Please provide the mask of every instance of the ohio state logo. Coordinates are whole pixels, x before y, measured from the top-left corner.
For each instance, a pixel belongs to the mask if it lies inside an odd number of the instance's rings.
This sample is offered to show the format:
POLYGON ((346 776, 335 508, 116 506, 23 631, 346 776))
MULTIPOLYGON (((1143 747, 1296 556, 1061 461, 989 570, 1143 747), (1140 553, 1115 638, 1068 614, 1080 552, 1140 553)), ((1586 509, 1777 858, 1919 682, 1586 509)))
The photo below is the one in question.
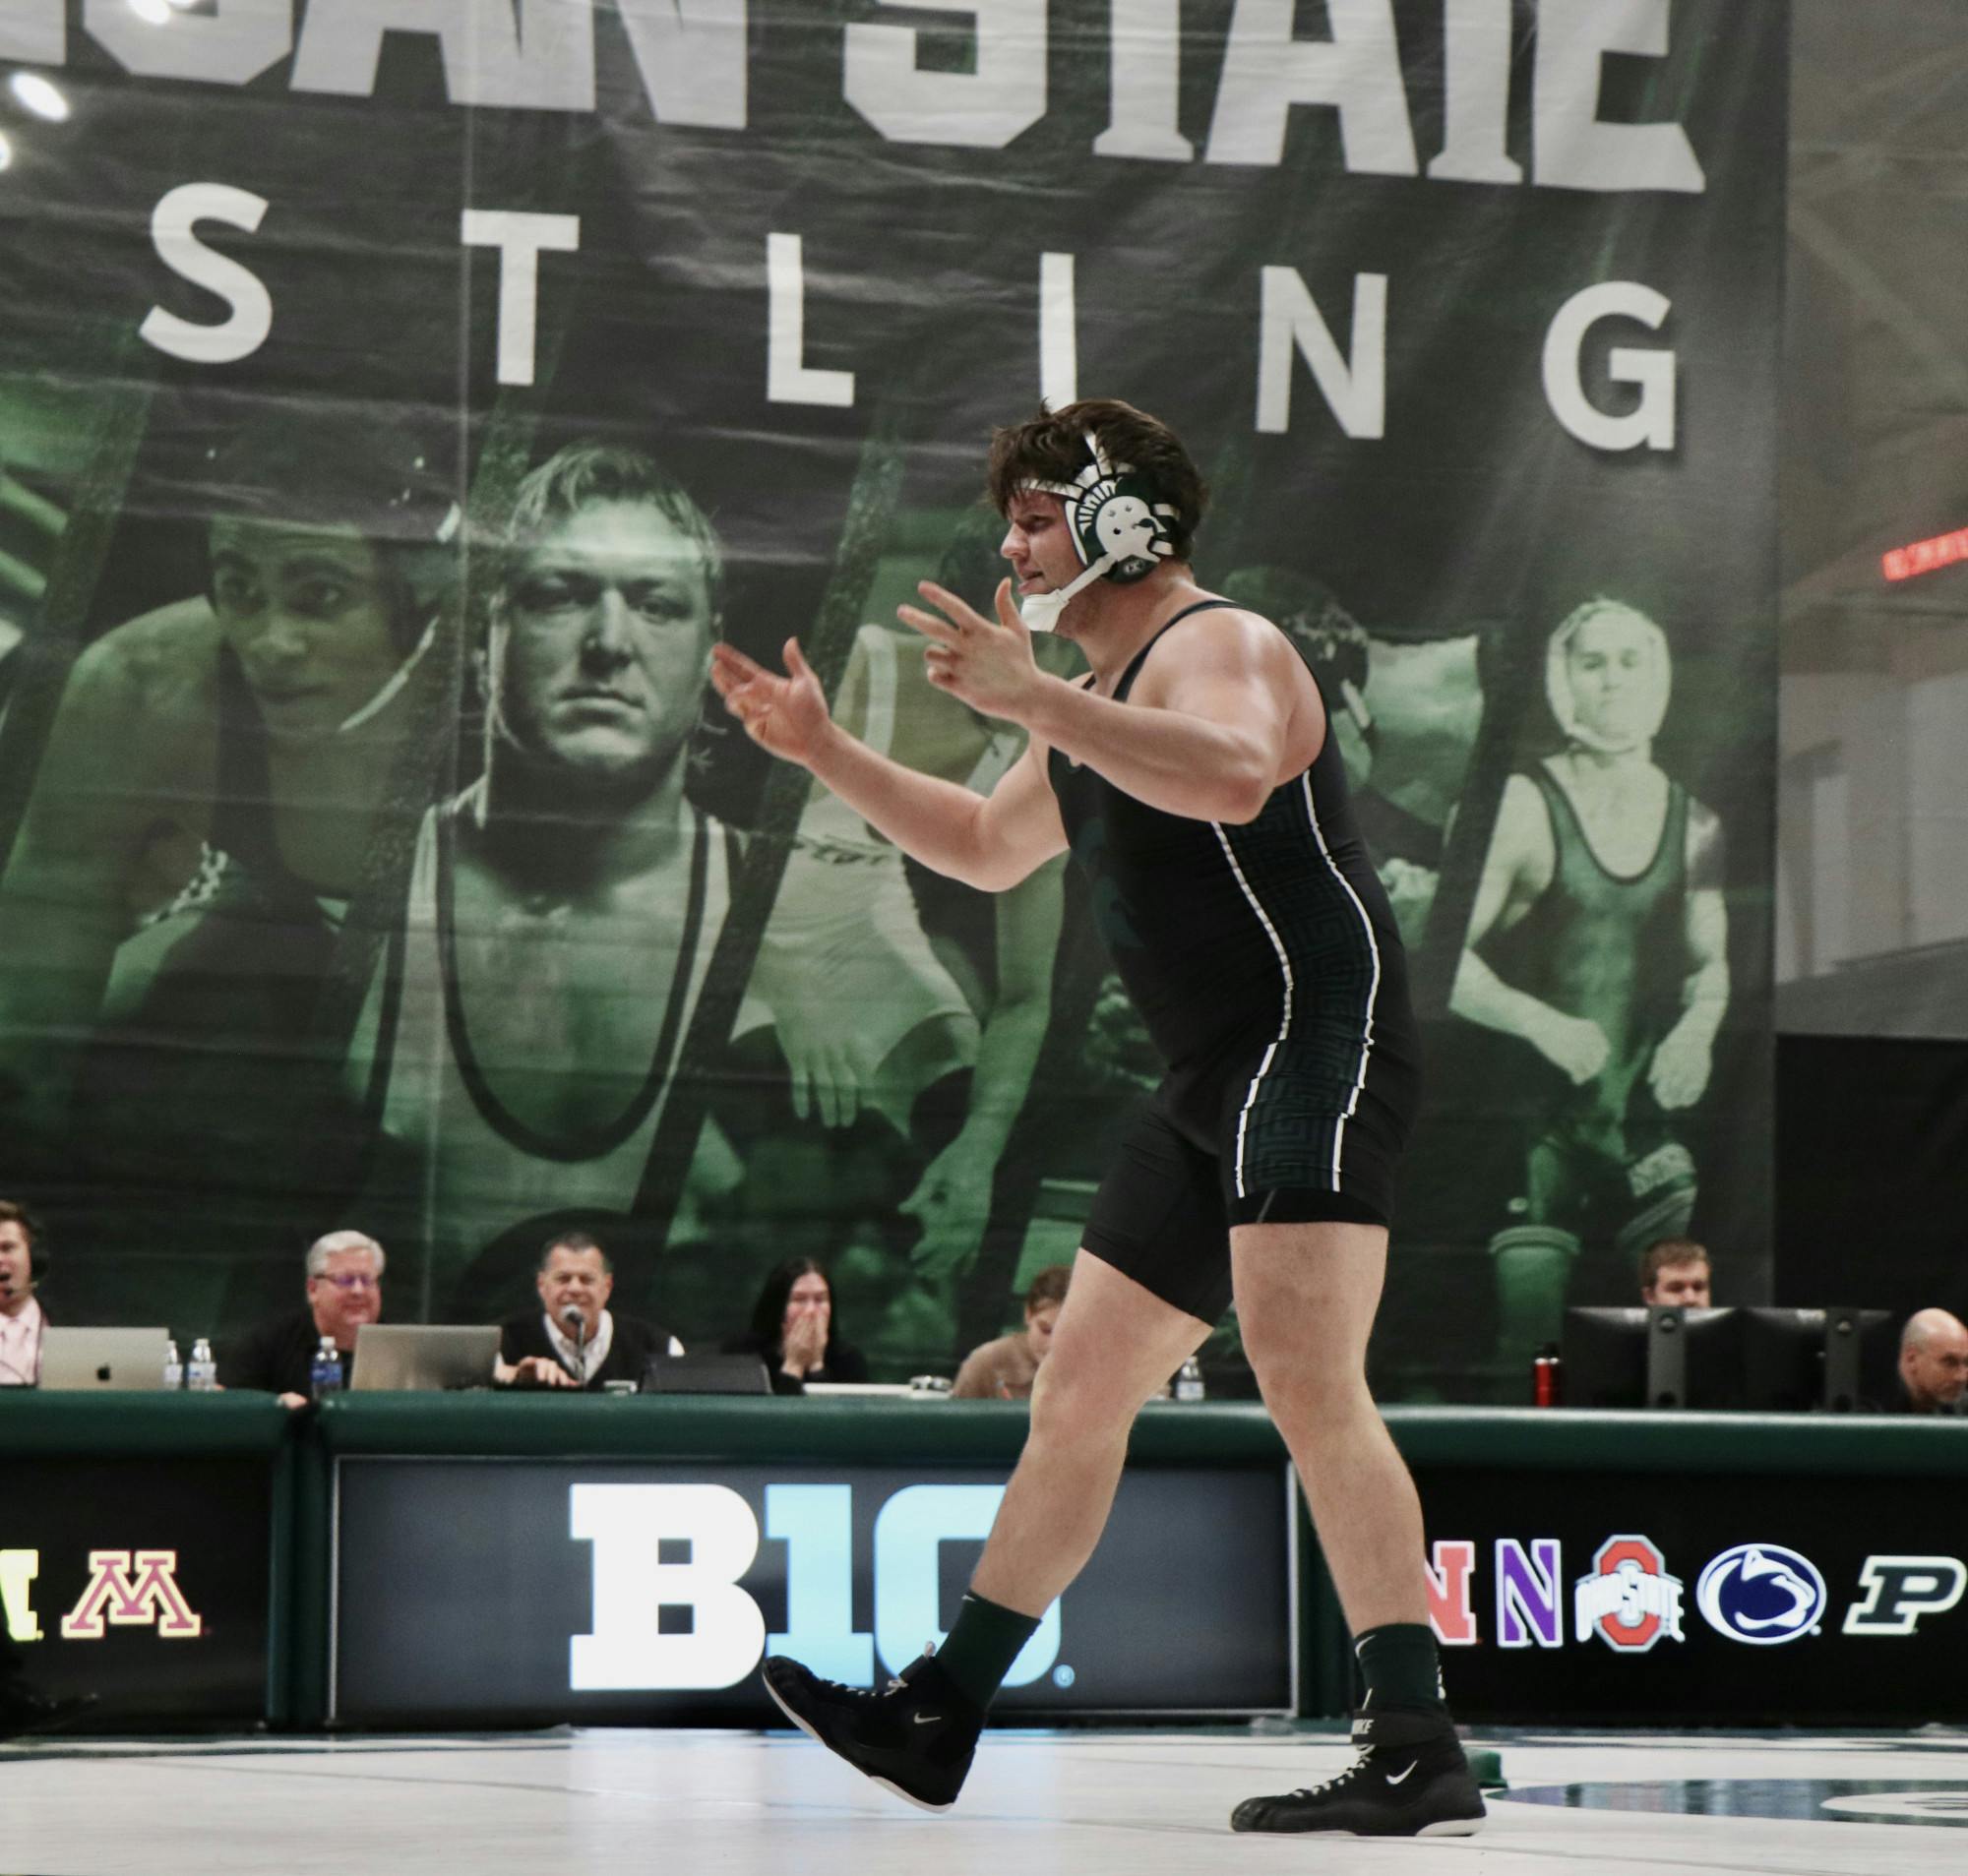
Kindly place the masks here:
POLYGON ((1576 1580, 1573 1593, 1574 1638, 1582 1643, 1595 1633, 1615 1651, 1635 1654, 1649 1651, 1663 1637, 1679 1642, 1685 1640, 1682 1622, 1683 1581, 1665 1571, 1663 1554, 1644 1536, 1623 1535, 1609 1539, 1595 1553, 1592 1572, 1576 1580))
POLYGON ((64 1639, 101 1639, 106 1626, 154 1625, 160 1639, 188 1639, 202 1634, 202 1619, 190 1608, 176 1581, 177 1555, 176 1550, 137 1551, 133 1569, 131 1551, 97 1550, 90 1552, 91 1580, 74 1608, 61 1618, 60 1631, 64 1639))

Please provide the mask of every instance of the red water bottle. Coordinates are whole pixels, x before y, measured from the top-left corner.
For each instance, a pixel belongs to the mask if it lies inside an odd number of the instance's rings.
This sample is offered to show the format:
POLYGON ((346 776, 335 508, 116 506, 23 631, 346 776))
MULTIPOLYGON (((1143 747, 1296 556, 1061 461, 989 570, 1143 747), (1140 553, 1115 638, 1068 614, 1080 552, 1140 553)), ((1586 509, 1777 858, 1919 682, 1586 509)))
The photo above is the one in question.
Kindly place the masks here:
POLYGON ((1539 1348, 1533 1362, 1533 1404, 1541 1409, 1562 1405, 1563 1396, 1561 1360, 1558 1345, 1547 1343, 1539 1348))

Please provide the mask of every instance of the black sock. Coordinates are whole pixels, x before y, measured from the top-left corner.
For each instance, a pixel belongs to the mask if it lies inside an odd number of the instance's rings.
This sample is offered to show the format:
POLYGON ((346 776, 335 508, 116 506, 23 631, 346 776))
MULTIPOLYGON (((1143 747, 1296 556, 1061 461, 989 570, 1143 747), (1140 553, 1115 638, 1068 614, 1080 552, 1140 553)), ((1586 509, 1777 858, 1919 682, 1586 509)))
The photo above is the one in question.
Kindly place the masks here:
POLYGON ((1027 1616, 994 1603, 972 1592, 965 1593, 953 1629, 933 1659, 953 1685, 980 1708, 988 1706, 1022 1648, 1039 1625, 1039 1617, 1027 1616))
POLYGON ((1438 1648, 1429 1624, 1395 1623, 1379 1626, 1357 1635, 1354 1645, 1367 1690, 1366 1707, 1384 1707, 1388 1705, 1445 1707, 1438 1648))

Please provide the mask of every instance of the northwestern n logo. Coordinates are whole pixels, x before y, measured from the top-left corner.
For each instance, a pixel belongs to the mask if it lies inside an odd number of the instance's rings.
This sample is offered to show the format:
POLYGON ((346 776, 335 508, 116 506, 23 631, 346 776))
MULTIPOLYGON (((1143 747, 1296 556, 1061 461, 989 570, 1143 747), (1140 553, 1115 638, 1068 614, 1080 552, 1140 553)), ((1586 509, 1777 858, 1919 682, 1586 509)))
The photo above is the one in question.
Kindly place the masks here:
POLYGON ((130 1551, 99 1550, 90 1552, 91 1579, 76 1606, 60 1620, 61 1635, 67 1639, 99 1639, 105 1635, 105 1623, 116 1626, 154 1625, 160 1638, 194 1638, 202 1633, 201 1619, 189 1606, 176 1582, 177 1551, 138 1551, 133 1574, 130 1551))

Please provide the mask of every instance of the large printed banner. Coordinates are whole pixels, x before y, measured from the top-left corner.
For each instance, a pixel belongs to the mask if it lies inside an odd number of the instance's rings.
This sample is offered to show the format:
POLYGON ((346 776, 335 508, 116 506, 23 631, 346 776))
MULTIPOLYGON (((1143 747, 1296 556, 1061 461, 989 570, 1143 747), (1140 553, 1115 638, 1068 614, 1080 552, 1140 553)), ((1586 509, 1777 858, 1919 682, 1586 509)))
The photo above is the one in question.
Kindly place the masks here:
POLYGON ((977 499, 989 427, 1077 394, 1126 396, 1175 424, 1214 486, 1197 575, 1284 626, 1320 672, 1376 855, 1416 957, 1433 1082, 1408 1180, 1379 1358, 1393 1393, 1507 1391, 1565 1301, 1626 1301, 1641 1244, 1691 1228, 1716 1244, 1724 1299, 1753 1299, 1766 1281, 1773 425, 1784 145, 1784 8, 1712 0, 618 0, 4 1, 0 307, 0 1179, 52 1216, 59 1315, 225 1330, 297 1300, 300 1248, 323 1229, 356 1223, 387 1243, 386 1315, 479 1320, 519 1306, 551 1225, 584 1223, 617 1261, 616 1303, 703 1343, 742 1327, 766 1271, 799 1253, 831 1267, 838 1326, 889 1374, 944 1365, 1004 1323, 1022 1279, 1071 1253, 1110 1138, 1157 1073, 1074 881, 1053 869, 991 900, 926 874, 722 721, 703 683, 715 634, 769 657, 797 634, 848 727, 910 765, 985 790, 1020 753, 1020 735, 932 690, 893 607, 926 575, 985 600, 1000 527, 977 499))

